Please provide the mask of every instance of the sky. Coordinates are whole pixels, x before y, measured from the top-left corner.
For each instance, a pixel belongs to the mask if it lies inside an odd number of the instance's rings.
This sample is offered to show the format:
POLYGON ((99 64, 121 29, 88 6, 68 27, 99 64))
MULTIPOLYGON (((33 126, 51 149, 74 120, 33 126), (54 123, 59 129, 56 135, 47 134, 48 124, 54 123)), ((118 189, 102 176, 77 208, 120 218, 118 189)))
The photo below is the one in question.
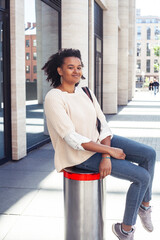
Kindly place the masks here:
POLYGON ((35 19, 35 0, 25 0, 24 4, 25 2, 25 23, 29 22, 34 23, 32 22, 36 22, 35 19))
POLYGON ((136 8, 140 8, 141 10, 141 15, 147 15, 160 16, 160 0, 136 0, 136 8))

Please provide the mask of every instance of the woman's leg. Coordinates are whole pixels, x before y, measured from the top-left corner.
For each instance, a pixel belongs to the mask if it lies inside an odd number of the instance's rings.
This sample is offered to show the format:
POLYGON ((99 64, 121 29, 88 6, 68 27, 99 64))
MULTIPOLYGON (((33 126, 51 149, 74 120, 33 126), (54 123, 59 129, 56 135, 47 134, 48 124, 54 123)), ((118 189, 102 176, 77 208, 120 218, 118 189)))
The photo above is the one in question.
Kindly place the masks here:
MULTIPOLYGON (((126 160, 120 160, 111 158, 112 164, 112 171, 110 175, 133 182, 130 187, 127 194, 126 205, 124 217, 124 224, 129 225, 133 225, 135 224, 139 207, 142 201, 146 202, 150 201, 151 197, 151 193, 153 176, 154 172, 155 156, 155 151, 150 147, 131 140, 123 137, 115 136, 112 138, 111 145, 113 147, 118 147, 123 149, 126 155, 126 160), (138 166, 130 162, 131 161, 136 163, 140 165, 138 166)), ((97 153, 83 163, 77 166, 77 167, 97 172, 99 171, 99 166, 101 159, 101 153, 97 153)))
MULTIPOLYGON (((143 168, 126 160, 122 160, 111 158, 112 168, 111 175, 118 178, 126 180, 133 182, 132 183, 128 191, 127 195, 125 211, 123 222, 125 225, 129 225, 130 226, 134 225, 136 220, 138 210, 149 184, 150 180, 150 176, 147 171, 143 168)), ((89 170, 97 172, 99 171, 99 166, 101 159, 101 153, 97 153, 84 162, 76 166, 78 168, 89 170)))
POLYGON ((148 202, 151 200, 152 186, 153 179, 154 173, 155 162, 156 158, 156 154, 155 150, 151 147, 137 142, 126 138, 115 135, 114 136, 111 143, 112 148, 113 147, 117 147, 122 148, 124 152, 126 155, 126 160, 136 163, 140 166, 144 168, 149 172, 150 176, 151 179, 147 190, 144 197, 143 202, 148 202))

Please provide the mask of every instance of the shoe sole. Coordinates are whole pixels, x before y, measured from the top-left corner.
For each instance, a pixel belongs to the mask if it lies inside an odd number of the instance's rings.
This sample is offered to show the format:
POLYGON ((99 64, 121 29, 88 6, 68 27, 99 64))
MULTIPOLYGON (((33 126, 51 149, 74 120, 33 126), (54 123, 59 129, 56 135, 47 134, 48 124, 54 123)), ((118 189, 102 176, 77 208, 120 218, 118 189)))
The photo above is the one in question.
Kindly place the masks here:
POLYGON ((117 234, 115 230, 115 225, 113 223, 112 228, 112 232, 117 236, 119 240, 121 240, 117 234))

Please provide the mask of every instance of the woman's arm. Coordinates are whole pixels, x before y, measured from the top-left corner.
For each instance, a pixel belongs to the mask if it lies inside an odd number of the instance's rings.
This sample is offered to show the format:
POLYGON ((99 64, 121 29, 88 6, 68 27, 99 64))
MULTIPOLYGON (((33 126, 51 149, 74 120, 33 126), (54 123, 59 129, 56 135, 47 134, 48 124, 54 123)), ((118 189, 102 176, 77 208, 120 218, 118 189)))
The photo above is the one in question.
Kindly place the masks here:
POLYGON ((110 175, 111 171, 111 161, 109 157, 111 156, 117 159, 125 159, 125 155, 126 156, 122 149, 118 148, 116 148, 110 147, 111 139, 111 137, 109 136, 107 137, 100 142, 102 143, 99 144, 91 141, 87 143, 83 143, 82 146, 85 150, 97 152, 102 153, 102 159, 99 166, 100 177, 103 178, 107 176, 108 175, 110 175))
POLYGON ((103 154, 108 154, 117 159, 123 159, 125 158, 125 154, 122 149, 118 148, 114 148, 100 143, 101 144, 91 141, 87 143, 83 143, 81 144, 84 149, 89 151, 102 153, 103 154))
MULTIPOLYGON (((110 156, 110 154, 102 154, 102 159, 99 166, 99 170, 101 178, 107 177, 106 176, 111 174, 112 166, 110 156)), ((107 137, 101 141, 101 145, 102 144, 109 146, 111 145, 111 136, 109 136, 107 137)))

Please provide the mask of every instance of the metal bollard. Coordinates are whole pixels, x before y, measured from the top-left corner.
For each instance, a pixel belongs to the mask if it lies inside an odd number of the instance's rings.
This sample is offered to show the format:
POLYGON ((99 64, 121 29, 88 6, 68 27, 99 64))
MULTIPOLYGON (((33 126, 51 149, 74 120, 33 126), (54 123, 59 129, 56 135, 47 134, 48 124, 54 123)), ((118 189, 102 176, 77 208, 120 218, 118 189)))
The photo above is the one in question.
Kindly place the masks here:
POLYGON ((100 174, 74 168, 68 168, 64 170, 64 201, 65 223, 65 240, 105 240, 105 179, 100 179, 100 174))

